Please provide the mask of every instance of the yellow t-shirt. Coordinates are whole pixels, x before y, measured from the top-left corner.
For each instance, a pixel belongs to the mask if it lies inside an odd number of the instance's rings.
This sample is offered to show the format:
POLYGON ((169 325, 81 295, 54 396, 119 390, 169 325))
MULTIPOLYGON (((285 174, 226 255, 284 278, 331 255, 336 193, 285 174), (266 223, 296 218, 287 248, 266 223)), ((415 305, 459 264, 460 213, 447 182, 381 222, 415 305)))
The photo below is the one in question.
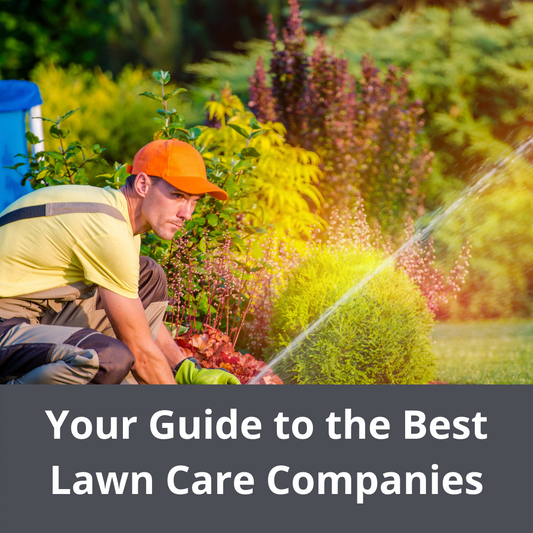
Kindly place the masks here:
POLYGON ((108 187, 104 189, 89 186, 68 185, 42 188, 19 199, 0 214, 4 215, 19 208, 49 203, 68 202, 91 202, 107 204, 118 209, 126 221, 122 221, 103 213, 74 213, 20 220, 0 227, 0 297, 13 297, 55 288, 82 281, 87 285, 94 283, 125 297, 133 299, 138 297, 140 236, 134 236, 129 218, 126 199, 123 193, 108 187))

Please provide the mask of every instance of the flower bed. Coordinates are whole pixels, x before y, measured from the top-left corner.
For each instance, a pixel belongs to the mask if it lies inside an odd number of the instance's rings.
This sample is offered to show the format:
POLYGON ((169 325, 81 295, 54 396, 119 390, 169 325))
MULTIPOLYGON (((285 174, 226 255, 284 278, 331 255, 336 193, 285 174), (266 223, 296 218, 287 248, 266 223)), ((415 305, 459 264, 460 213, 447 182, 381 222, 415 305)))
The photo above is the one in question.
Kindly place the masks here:
MULTIPOLYGON (((265 362, 255 359, 251 354, 242 354, 234 349, 229 336, 214 328, 206 325, 202 333, 187 333, 180 336, 175 340, 186 357, 195 357, 204 368, 222 368, 232 373, 240 380, 241 384, 246 384, 267 367, 265 362)), ((270 385, 283 384, 282 380, 269 369, 258 383, 270 385)))

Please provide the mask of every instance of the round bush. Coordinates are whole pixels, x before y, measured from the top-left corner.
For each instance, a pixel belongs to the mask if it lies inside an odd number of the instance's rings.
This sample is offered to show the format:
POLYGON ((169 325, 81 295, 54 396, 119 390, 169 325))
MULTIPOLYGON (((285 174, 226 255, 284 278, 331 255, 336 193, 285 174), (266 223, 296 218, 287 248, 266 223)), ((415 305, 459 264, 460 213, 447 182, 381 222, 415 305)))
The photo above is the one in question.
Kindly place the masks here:
MULTIPOLYGON (((387 266, 355 293, 351 299, 334 311, 332 315, 275 365, 274 370, 282 379, 302 384, 403 384, 426 383, 434 379, 435 357, 432 352, 430 335, 434 324, 433 316, 419 290, 403 272, 387 266)), ((383 260, 375 254, 354 250, 348 251, 321 250, 312 254, 289 274, 287 286, 275 301, 271 330, 271 359, 317 319, 345 293, 379 266, 383 260)))

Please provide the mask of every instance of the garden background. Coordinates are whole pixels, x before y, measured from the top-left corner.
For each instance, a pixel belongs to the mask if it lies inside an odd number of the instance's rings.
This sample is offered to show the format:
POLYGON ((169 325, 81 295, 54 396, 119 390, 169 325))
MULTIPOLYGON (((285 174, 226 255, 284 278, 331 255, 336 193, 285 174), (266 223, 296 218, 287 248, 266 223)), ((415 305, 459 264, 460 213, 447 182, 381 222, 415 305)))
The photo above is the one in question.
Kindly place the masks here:
POLYGON ((27 79, 38 83, 43 97, 43 116, 53 120, 45 135, 47 153, 32 159, 24 176, 35 188, 66 183, 120 186, 138 148, 155 138, 177 138, 194 144, 203 154, 210 178, 230 193, 229 203, 206 200, 180 236, 168 243, 146 234, 142 252, 157 258, 168 272, 172 299, 167 318, 182 347, 202 359, 205 366, 225 366, 246 382, 265 367, 257 360, 272 358, 358 282, 369 280, 261 379, 265 382, 326 383, 533 383, 533 210, 532 159, 527 143, 533 132, 533 5, 529 2, 489 1, 211 0, 191 1, 153 0, 22 1, 0 0, 0 78, 27 79), (426 239, 405 241, 436 220, 440 221, 426 239))

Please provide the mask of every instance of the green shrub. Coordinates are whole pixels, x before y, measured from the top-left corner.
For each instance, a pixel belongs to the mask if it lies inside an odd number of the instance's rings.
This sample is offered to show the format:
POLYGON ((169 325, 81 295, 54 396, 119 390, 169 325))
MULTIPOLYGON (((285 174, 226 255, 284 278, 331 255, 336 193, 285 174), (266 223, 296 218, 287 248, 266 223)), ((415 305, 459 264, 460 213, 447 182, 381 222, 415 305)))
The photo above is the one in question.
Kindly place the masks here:
MULTIPOLYGON (((277 374, 301 384, 391 384, 427 383, 434 378, 435 358, 432 352, 430 335, 433 325, 433 316, 420 292, 403 272, 386 267, 358 291, 353 298, 339 308, 319 327, 274 367, 277 374)), ((311 254, 289 275, 287 286, 274 303, 274 311, 271 330, 272 354, 285 347, 356 283, 375 270, 382 260, 375 254, 356 250, 334 251, 325 249, 311 254)))
POLYGON ((490 319, 495 318, 530 317, 533 313, 533 226, 530 219, 533 208, 533 191, 531 187, 531 167, 528 158, 516 158, 504 168, 500 168, 483 190, 463 203, 460 209, 447 219, 436 233, 436 242, 443 257, 448 259, 448 267, 452 266, 454 258, 466 236, 470 237, 472 245, 469 274, 458 298, 442 308, 439 318, 450 318, 454 320, 490 319))

